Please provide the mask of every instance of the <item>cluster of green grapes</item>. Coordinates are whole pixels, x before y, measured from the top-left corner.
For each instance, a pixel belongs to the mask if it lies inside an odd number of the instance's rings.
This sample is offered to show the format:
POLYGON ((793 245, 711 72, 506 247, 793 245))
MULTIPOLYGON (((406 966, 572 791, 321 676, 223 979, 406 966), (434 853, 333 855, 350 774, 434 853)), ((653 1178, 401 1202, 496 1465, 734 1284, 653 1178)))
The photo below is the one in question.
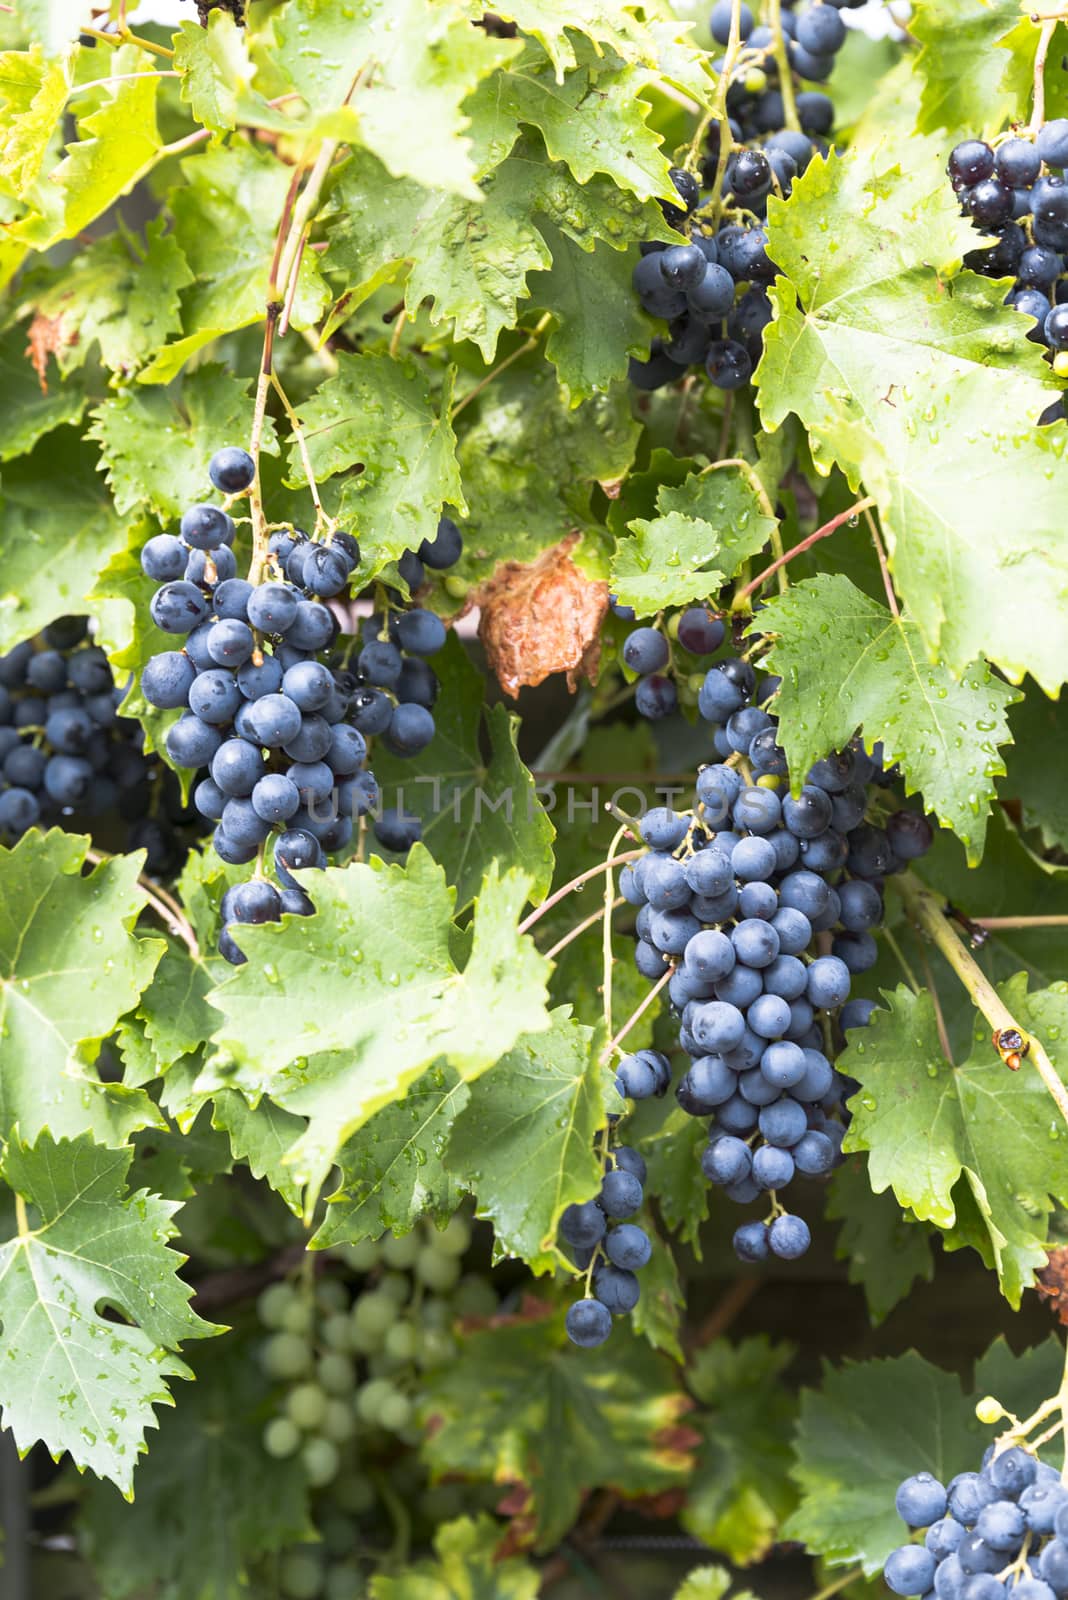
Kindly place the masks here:
POLYGON ((318 1276, 305 1272, 264 1289, 256 1309, 267 1335, 260 1351, 265 1373, 279 1384, 277 1411, 264 1425, 265 1452, 276 1460, 298 1456, 310 1485, 319 1491, 315 1510, 321 1543, 294 1547, 280 1555, 274 1580, 284 1600, 356 1600, 364 1594, 364 1575, 376 1552, 363 1543, 359 1521, 379 1531, 390 1514, 381 1503, 382 1490, 417 1508, 430 1524, 457 1513, 456 1501, 464 1486, 428 1486, 416 1456, 405 1451, 422 1437, 416 1418, 423 1375, 455 1355, 452 1327, 458 1319, 494 1315, 499 1297, 484 1277, 464 1272, 462 1259, 471 1241, 470 1223, 458 1215, 441 1231, 422 1224, 408 1234, 344 1246, 332 1252, 318 1276))

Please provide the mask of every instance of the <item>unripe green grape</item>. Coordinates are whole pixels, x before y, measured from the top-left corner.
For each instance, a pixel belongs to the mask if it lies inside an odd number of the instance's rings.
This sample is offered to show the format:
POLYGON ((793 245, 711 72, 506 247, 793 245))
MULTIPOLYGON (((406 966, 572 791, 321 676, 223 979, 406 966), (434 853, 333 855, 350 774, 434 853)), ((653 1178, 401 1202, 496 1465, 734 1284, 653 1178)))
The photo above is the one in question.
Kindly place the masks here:
POLYGON ((759 95, 765 92, 768 82, 766 73, 758 67, 750 66, 745 73, 744 84, 746 93, 750 95, 759 95))
POLYGON ((427 1287, 439 1293, 446 1293, 454 1287, 462 1273, 458 1258, 440 1252, 436 1245, 427 1245, 420 1250, 415 1269, 416 1277, 427 1287))
POLYGON ((379 1251, 377 1243, 369 1238, 341 1246, 338 1252, 347 1265, 355 1272, 364 1274, 370 1271, 379 1263, 379 1251))
POLYGON ((376 1293, 388 1297, 395 1306, 404 1306, 411 1297, 412 1289, 411 1279, 404 1273, 396 1271, 391 1271, 383 1274, 377 1284, 376 1293))
POLYGON ((302 1375, 309 1369, 313 1353, 307 1339, 291 1332, 278 1332, 267 1340, 262 1351, 262 1365, 268 1376, 278 1379, 291 1379, 302 1375))
POLYGON ((471 1274, 461 1279, 452 1298, 452 1307, 455 1315, 462 1318, 475 1317, 481 1318, 495 1315, 499 1307, 498 1297, 491 1284, 477 1275, 471 1274))
POLYGON ((424 1327, 440 1330, 445 1330, 450 1326, 452 1319, 452 1312, 449 1303, 443 1299, 430 1298, 424 1301, 419 1310, 419 1317, 424 1327))
POLYGON ((391 1382, 385 1378, 376 1377, 360 1387, 356 1396, 356 1409, 360 1419, 370 1426, 379 1426, 379 1413, 382 1403, 396 1392, 391 1382))
POLYGON ((351 1324, 348 1312, 337 1311, 329 1315, 322 1323, 320 1329, 321 1340, 329 1349, 346 1352, 351 1348, 351 1324))
POLYGON ((326 1391, 333 1395, 348 1395, 354 1390, 356 1383, 355 1367, 350 1357, 342 1353, 334 1351, 325 1353, 319 1360, 317 1369, 319 1382, 326 1391))
POLYGON ((283 1315, 282 1326, 284 1331, 299 1335, 307 1335, 311 1333, 314 1321, 314 1307, 306 1298, 298 1296, 294 1298, 286 1308, 283 1315))
POLYGON ((376 1492, 370 1479, 358 1471, 349 1471, 337 1479, 331 1491, 331 1498, 343 1510, 353 1516, 359 1516, 370 1510, 376 1503, 376 1492))
POLYGON ((414 1360, 420 1345, 420 1332, 414 1324, 408 1321, 398 1321, 388 1331, 385 1338, 384 1353, 391 1361, 403 1364, 414 1360))
POLYGON ((454 1358, 457 1352, 456 1342, 447 1332, 430 1329, 427 1333, 417 1359, 418 1366, 424 1370, 440 1365, 446 1364, 454 1358))
POLYGON ((381 1242, 381 1256, 387 1266, 394 1269, 406 1270, 413 1266, 420 1247, 420 1236, 414 1230, 406 1234, 399 1235, 387 1234, 381 1242))
POLYGON ((313 1487, 321 1487, 331 1482, 337 1475, 340 1464, 340 1453, 337 1446, 330 1439, 320 1436, 313 1436, 306 1441, 301 1452, 301 1458, 307 1478, 313 1487))
POLYGON ((310 1548, 296 1548, 284 1552, 279 1563, 279 1584, 281 1592, 289 1600, 315 1600, 320 1593, 323 1579, 322 1561, 318 1551, 310 1548))
POLYGON ((294 1455, 300 1446, 301 1440, 300 1431, 294 1422, 287 1416, 278 1416, 271 1419, 265 1427, 262 1441, 265 1452, 274 1459, 281 1460, 294 1455))
POLYGON ((380 1402, 378 1409, 379 1424, 388 1431, 395 1433, 407 1426, 411 1419, 412 1405, 407 1396, 396 1390, 380 1402))
POLYGON ((343 1283, 338 1278, 324 1277, 316 1282, 315 1297, 317 1304, 326 1312, 347 1311, 349 1303, 349 1296, 343 1283))
POLYGON ((350 1345, 352 1350, 358 1354, 370 1358, 380 1349, 385 1335, 377 1330, 371 1330, 357 1326, 352 1326, 350 1333, 350 1345))
POLYGON ((431 1237, 432 1244, 438 1251, 448 1255, 461 1256, 465 1254, 471 1244, 471 1226, 466 1218, 458 1214, 451 1218, 444 1229, 439 1231, 435 1230, 431 1237))
POLYGON ((326 1410, 321 1427, 323 1435, 338 1444, 344 1444, 352 1438, 355 1432, 355 1415, 352 1403, 349 1399, 330 1398, 327 1402, 326 1410))
POLYGON ((362 1578, 358 1568, 346 1565, 332 1567, 328 1573, 323 1593, 325 1600, 362 1600, 366 1592, 362 1578))
POLYGON ((352 1554, 359 1542, 358 1530, 352 1518, 338 1511, 325 1513, 318 1521, 319 1530, 324 1548, 333 1559, 340 1560, 352 1554))
POLYGON ((296 1426, 306 1432, 318 1429, 324 1420, 327 1402, 327 1396, 318 1384, 308 1382, 300 1384, 292 1389, 286 1399, 285 1406, 286 1412, 296 1426))
POLYGON ((297 1297, 297 1292, 291 1284, 284 1282, 276 1282, 268 1285, 261 1291, 256 1303, 257 1317, 264 1327, 273 1330, 282 1329, 285 1325, 285 1315, 290 1305, 297 1297))
POLYGON ((381 1339, 396 1319, 397 1307, 391 1296, 378 1291, 372 1291, 363 1295, 355 1302, 351 1316, 353 1329, 368 1334, 377 1334, 381 1339))
POLYGON ((445 577, 444 588, 451 598, 461 600, 466 598, 471 585, 464 579, 455 574, 445 577))

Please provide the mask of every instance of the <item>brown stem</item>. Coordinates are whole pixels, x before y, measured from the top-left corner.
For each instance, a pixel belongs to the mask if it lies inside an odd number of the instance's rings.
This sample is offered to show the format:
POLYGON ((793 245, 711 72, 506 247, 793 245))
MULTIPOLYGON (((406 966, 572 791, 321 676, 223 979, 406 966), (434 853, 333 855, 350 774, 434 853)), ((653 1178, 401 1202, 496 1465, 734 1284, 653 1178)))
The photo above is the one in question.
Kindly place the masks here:
POLYGON ((873 504, 874 500, 869 497, 856 503, 832 519, 772 563, 737 594, 733 603, 733 609, 738 609, 745 600, 781 567, 809 549, 818 542, 834 533, 839 527, 873 504))
POLYGON ((968 918, 969 922, 978 927, 989 930, 1008 930, 1012 929, 1025 930, 1033 928, 1068 926, 1068 915, 1024 915, 1020 916, 988 917, 968 918))
POLYGON ((864 514, 880 568, 883 583, 889 609, 896 620, 900 621, 900 610, 890 574, 888 560, 883 542, 876 523, 869 508, 865 508, 864 514))
POLYGON ((450 415, 450 421, 454 420, 486 387, 517 360, 536 349, 541 334, 551 321, 551 313, 545 313, 539 320, 531 334, 510 355, 505 358, 468 391, 452 408, 450 415))
POLYGON ((715 1307, 699 1326, 693 1340, 694 1349, 702 1348, 725 1334, 748 1303, 761 1287, 763 1280, 758 1276, 736 1278, 731 1283, 715 1307))
POLYGON ((574 878, 558 889, 539 906, 519 925, 517 930, 520 934, 528 932, 542 916, 570 893, 579 888, 586 882, 604 872, 609 871, 615 866, 625 864, 645 854, 645 849, 636 849, 600 863, 574 878))
POLYGON ((669 981, 675 970, 674 965, 668 963, 664 973, 647 995, 605 1047, 601 1055, 601 1063, 606 1064, 621 1042, 636 1024, 669 981))
POLYGON ((943 1011, 932 968, 922 943, 919 947, 919 955, 925 978, 927 990, 930 996, 935 1015, 941 1048, 944 1056, 950 1065, 955 1065, 943 1011))
MULTIPOLYGON (((573 928, 548 950, 544 952, 546 959, 553 959, 584 932, 601 920, 604 914, 603 908, 599 908, 573 928)), ((612 903, 613 911, 626 903, 623 897, 619 896, 614 899, 612 903)))
MULTIPOLYGON (((186 946, 194 961, 201 962, 201 953, 195 933, 178 901, 165 889, 154 880, 139 874, 138 884, 146 898, 148 904, 168 927, 186 946)), ((110 854, 91 848, 86 851, 85 860, 95 865, 114 859, 110 854)))

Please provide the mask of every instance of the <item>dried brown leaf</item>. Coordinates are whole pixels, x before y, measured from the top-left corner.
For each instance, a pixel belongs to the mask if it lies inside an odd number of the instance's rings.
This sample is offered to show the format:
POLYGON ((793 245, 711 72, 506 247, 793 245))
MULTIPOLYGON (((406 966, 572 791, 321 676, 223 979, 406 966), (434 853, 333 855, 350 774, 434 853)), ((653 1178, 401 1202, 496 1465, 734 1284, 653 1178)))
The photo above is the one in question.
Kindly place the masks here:
POLYGON ((76 342, 77 335, 69 332, 65 326, 63 314, 51 318, 38 310, 27 328, 27 355, 37 375, 42 393, 48 394, 48 359, 51 354, 56 354, 76 342))
POLYGON ((609 591, 605 581, 588 579, 572 562, 570 553, 581 537, 576 532, 543 553, 532 563, 506 562, 470 596, 469 605, 480 607, 479 637, 503 690, 514 698, 522 687, 537 685, 556 672, 566 672, 569 688, 574 690, 580 675, 594 681, 600 658, 600 630, 609 606, 609 591))
POLYGON ((1038 1292, 1042 1298, 1049 1301, 1056 1316, 1061 1323, 1068 1326, 1068 1246, 1062 1246, 1052 1250, 1049 1255, 1046 1267, 1038 1274, 1038 1292))

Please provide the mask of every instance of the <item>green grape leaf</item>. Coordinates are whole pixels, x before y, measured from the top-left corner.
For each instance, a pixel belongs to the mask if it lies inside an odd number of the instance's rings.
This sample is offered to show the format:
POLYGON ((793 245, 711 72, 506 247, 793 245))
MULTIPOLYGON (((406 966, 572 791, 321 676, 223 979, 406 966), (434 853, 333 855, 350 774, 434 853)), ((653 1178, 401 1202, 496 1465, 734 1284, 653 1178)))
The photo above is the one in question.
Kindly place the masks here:
MULTIPOLYGON (((902 986, 885 997, 889 1010, 876 1010, 862 1040, 852 1043, 838 1065, 863 1085, 850 1102, 853 1117, 845 1149, 869 1151, 869 1179, 876 1194, 891 1186, 899 1203, 944 1230, 958 1221, 952 1190, 962 1176, 981 1219, 981 1238, 969 1237, 997 1268, 1003 1294, 1015 1306, 1044 1263, 1052 1201, 1068 1202, 1068 1175, 1057 1138, 1051 1139, 1052 1107, 1042 1081, 1026 1061, 1019 1074, 1009 1073, 992 1047, 985 1027, 965 1062, 952 1066, 943 1058, 932 1001, 926 991, 916 996, 902 986)), ((1028 996, 1024 974, 1001 986, 1002 998, 1023 1027, 1047 1040, 1056 1067, 1068 1024, 1068 989, 1062 982, 1028 996)))
POLYGON ((958 683, 943 664, 929 662, 919 630, 907 615, 899 619, 841 575, 821 574, 770 600, 760 614, 760 629, 775 635, 768 668, 783 679, 776 701, 780 742, 787 755, 796 791, 815 760, 845 746, 860 726, 868 747, 881 739, 888 762, 900 764, 909 794, 921 791, 927 808, 962 839, 972 863, 982 856, 987 818, 995 795, 995 777, 1005 770, 997 748, 1011 739, 1006 709, 1016 695, 982 663, 970 666, 958 683))
POLYGON ((523 1558, 512 1554, 500 1560, 498 1553, 502 1540, 502 1526, 486 1515, 476 1519, 464 1518, 439 1526, 434 1535, 435 1559, 423 1559, 410 1563, 400 1575, 392 1577, 380 1572, 371 1577, 369 1590, 370 1600, 536 1600, 541 1582, 539 1573, 523 1558))
POLYGON ((266 1180, 298 1217, 301 1213, 301 1192, 285 1159, 305 1128, 305 1122, 263 1097, 254 1109, 238 1091, 222 1089, 213 1096, 212 1127, 226 1132, 234 1159, 246 1162, 254 1177, 266 1180))
POLYGON ((465 526, 465 550, 456 571, 470 582, 488 578, 503 560, 530 561, 577 526, 588 535, 577 559, 594 561, 601 530, 593 523, 590 505, 593 483, 616 484, 630 467, 640 430, 631 415, 627 386, 621 384, 571 410, 562 396, 553 371, 542 363, 538 367, 508 369, 480 398, 478 420, 462 434, 458 455, 471 514, 465 526))
POLYGON ((21 1455, 41 1439, 56 1456, 66 1450, 78 1468, 109 1479, 131 1498, 133 1472, 147 1427, 155 1425, 153 1405, 171 1403, 165 1377, 189 1375, 174 1353, 181 1341, 217 1332, 189 1309, 190 1290, 176 1274, 184 1258, 167 1247, 176 1230, 170 1220, 178 1206, 141 1192, 128 1196, 125 1182, 133 1154, 93 1144, 88 1136, 67 1143, 42 1132, 33 1148, 14 1139, 7 1145, 0 1173, 22 1204, 18 1232, 0 1247, 0 1314, 5 1332, 5 1366, 0 1391, 4 1426, 12 1430, 21 1455), (115 1307, 123 1320, 106 1320, 102 1307, 115 1307))
POLYGON ((280 1461, 267 1456, 262 1443, 262 1425, 275 1401, 250 1340, 233 1333, 197 1349, 191 1363, 196 1381, 183 1393, 180 1405, 161 1418, 159 1432, 138 1471, 136 1505, 131 1508, 106 1485, 91 1487, 79 1520, 92 1552, 94 1572, 110 1600, 127 1600, 150 1587, 155 1600, 245 1600, 253 1572, 262 1558, 311 1536, 307 1483, 298 1456, 280 1461))
POLYGON ((184 19, 174 37, 174 67, 182 76, 181 92, 196 121, 218 135, 237 127, 238 103, 253 71, 244 32, 231 13, 215 7, 208 14, 206 26, 184 19))
POLYGON ((138 1015, 162 1073, 184 1055, 194 1053, 211 1035, 219 1019, 207 999, 215 981, 211 972, 202 960, 193 958, 185 945, 174 939, 168 939, 165 953, 139 1003, 138 1015))
POLYGON ((492 1221, 499 1250, 525 1260, 535 1273, 550 1272, 557 1264, 555 1245, 559 1218, 569 1204, 593 1199, 600 1187, 601 1164, 593 1149, 594 1137, 607 1121, 606 1093, 613 1077, 590 1047, 594 1031, 579 1024, 566 1006, 550 1013, 550 1030, 523 1038, 471 1087, 469 1102, 453 1125, 445 1165, 478 1199, 478 1215, 492 1221))
MULTIPOLYGON (((964 11, 951 0, 920 0, 909 22, 910 31, 922 46, 914 67, 923 85, 918 128, 927 134, 943 128, 957 139, 982 137, 1000 132, 1007 117, 1016 117, 1030 87, 1031 65, 1008 73, 1010 58, 999 48, 1020 20, 1019 0, 987 0, 964 11)), ((1031 27, 1031 59, 1032 63, 1038 33, 1031 27)), ((946 139, 947 151, 954 139, 946 139)))
POLYGON ((0 462, 7 462, 32 450, 36 442, 60 426, 78 424, 87 404, 87 397, 80 383, 76 381, 51 387, 38 374, 31 363, 31 351, 27 346, 27 330, 15 324, 0 337, 0 383, 3 387, 4 408, 0 418, 0 462))
POLYGON ((0 1027, 6 1060, 0 1080, 0 1129, 6 1137, 15 1124, 28 1140, 46 1126, 58 1138, 90 1132, 95 1138, 120 1144, 132 1129, 162 1122, 161 1115, 142 1091, 99 1082, 91 1067, 99 1042, 109 1035, 120 1017, 135 1007, 165 948, 163 940, 134 938, 132 928, 146 901, 136 882, 143 858, 140 853, 99 863, 89 876, 82 876, 89 839, 57 830, 25 833, 13 850, 0 849, 0 1027))
POLYGON ((669 1243, 660 1235, 651 1219, 646 1215, 639 1220, 652 1240, 653 1256, 640 1273, 640 1298, 632 1314, 632 1324, 636 1333, 644 1337, 653 1348, 664 1351, 681 1364, 684 1360, 684 1353, 679 1338, 682 1314, 686 1301, 674 1253, 669 1243))
MULTIPOLYGON (((162 759, 170 765, 163 734, 181 713, 151 707, 140 691, 141 672, 152 656, 175 648, 175 637, 160 630, 152 620, 148 604, 154 587, 142 570, 140 556, 144 543, 158 531, 158 525, 148 517, 128 523, 126 543, 115 549, 87 598, 99 621, 97 641, 108 654, 117 682, 129 681, 121 709, 123 715, 138 718, 145 732, 145 752, 159 751, 162 759)), ((187 770, 176 769, 182 782, 189 784, 192 776, 187 770)))
MULTIPOLYGON (((465 510, 456 457, 456 442, 449 419, 451 388, 446 382, 435 406, 424 371, 412 360, 394 360, 386 354, 340 354, 337 374, 322 385, 300 410, 312 468, 319 482, 359 465, 360 473, 345 480, 339 514, 373 547, 379 566, 435 535, 443 504, 465 510)), ((289 453, 290 487, 308 483, 295 441, 289 453)))
POLYGON ((11 463, 3 473, 0 528, 0 569, 3 573, 0 595, 0 651, 33 635, 59 614, 81 612, 86 596, 114 546, 121 541, 121 525, 95 467, 96 453, 84 446, 73 429, 62 429, 40 442, 32 453, 11 463), (42 497, 41 483, 48 483, 48 496, 42 497))
POLYGON ((458 913, 473 901, 491 863, 520 869, 532 879, 531 898, 543 900, 553 878, 553 830, 530 773, 516 751, 517 721, 502 706, 484 709, 484 679, 471 662, 455 634, 450 634, 445 648, 433 660, 443 689, 434 709, 436 735, 426 750, 408 759, 375 749, 374 770, 388 804, 407 809, 423 817, 422 841, 446 872, 455 890, 458 913), (488 736, 489 760, 484 759, 483 731, 488 736))
POLYGON ((1058 781, 1057 763, 1050 760, 1050 752, 1063 748, 1068 734, 1068 702, 1048 700, 1035 684, 1027 684, 1025 697, 1011 709, 1009 720, 1013 743, 1007 757, 1007 772, 998 789, 1002 800, 1016 799, 1021 803, 1023 826, 1039 830, 1046 848, 1068 849, 1068 794, 1064 784, 1058 781))
POLYGON ((1028 670, 1051 692, 1063 678, 1068 558, 1057 541, 1035 541, 1031 530, 1056 523, 1065 429, 1035 428, 1039 415, 1060 394, 1022 316, 1003 304, 1004 284, 964 272, 945 283, 976 239, 944 177, 941 141, 912 140, 905 171, 897 167, 901 142, 855 147, 846 157, 814 161, 794 188, 789 204, 769 203, 769 250, 785 275, 772 291, 777 316, 765 333, 765 352, 757 374, 763 424, 774 430, 794 411, 808 430, 815 466, 824 474, 837 462, 854 488, 861 480, 878 504, 898 591, 931 656, 959 677, 983 654, 1016 681, 1028 670), (1018 515, 1018 485, 1033 484, 1026 520, 1018 515))
POLYGON ((156 103, 160 80, 144 53, 135 46, 122 46, 109 57, 110 79, 81 104, 91 106, 77 117, 77 139, 67 144, 65 157, 30 194, 31 211, 7 229, 9 237, 40 252, 63 240, 77 237, 154 167, 163 146, 156 119, 156 103))
POLYGON ((34 296, 34 309, 55 323, 56 360, 64 376, 84 365, 96 347, 105 367, 124 378, 133 374, 151 358, 169 336, 180 329, 180 291, 192 282, 191 271, 173 234, 164 234, 161 219, 147 225, 145 245, 121 230, 98 239, 53 272, 34 296))
POLYGON ((574 404, 609 389, 615 381, 626 377, 629 355, 647 356, 650 336, 649 325, 638 304, 630 281, 631 262, 603 243, 588 251, 555 230, 548 238, 553 263, 548 271, 535 272, 529 283, 529 295, 536 306, 550 311, 556 324, 546 343, 546 353, 574 404))
MULTIPOLYGON (((731 1586, 733 1580, 730 1573, 724 1568, 712 1566, 706 1566, 694 1570, 688 1575, 674 1595, 672 1600, 721 1600, 731 1586)), ((743 1600, 743 1597, 736 1596, 734 1600, 743 1600)))
POLYGON ((847 1261, 849 1282, 862 1287, 873 1324, 879 1324, 909 1293, 916 1281, 930 1281, 933 1276, 932 1241, 928 1231, 903 1211, 891 1192, 872 1193, 866 1162, 854 1155, 835 1174, 827 1196, 826 1216, 842 1223, 836 1247, 836 1258, 847 1261))
POLYGON ((522 874, 489 872, 477 904, 472 948, 463 971, 456 966, 449 945, 453 901, 442 870, 416 845, 405 869, 376 861, 314 873, 315 916, 242 930, 241 943, 250 960, 211 995, 224 1018, 215 1038, 236 1063, 221 1082, 245 1090, 254 1102, 263 1091, 287 1110, 309 1118, 309 1128, 292 1153, 295 1175, 318 1189, 340 1146, 379 1109, 399 1099, 433 1062, 444 1056, 466 1081, 486 1070, 524 1033, 546 1027, 544 961, 515 931, 530 884, 522 874))
POLYGON ((685 1528, 738 1565, 760 1560, 781 1536, 782 1523, 797 1501, 789 1476, 791 1462, 790 1433, 797 1400, 781 1378, 794 1353, 789 1345, 773 1345, 763 1335, 732 1346, 720 1339, 700 1350, 688 1369, 688 1383, 702 1406, 699 1425, 704 1436, 693 1483, 682 1517, 685 1528))
POLYGON ((49 58, 39 42, 24 51, 5 51, 0 54, 0 126, 3 130, 3 142, 0 151, 0 190, 21 198, 31 193, 56 134, 70 87, 74 59, 72 51, 49 58))
POLYGON ((397 1235, 409 1232, 421 1216, 430 1214, 444 1219, 455 1211, 463 1192, 444 1162, 449 1134, 471 1096, 469 1087, 452 1068, 434 1066, 413 1085, 403 1099, 378 1111, 341 1149, 338 1159, 340 1178, 338 1188, 329 1196, 325 1216, 312 1244, 320 1248, 378 1238, 387 1230, 397 1235))
POLYGON ((640 1139, 639 1146, 648 1167, 648 1189, 656 1197, 665 1222, 671 1231, 692 1248, 697 1259, 701 1260, 700 1231, 709 1214, 709 1185, 700 1167, 700 1155, 707 1141, 707 1129, 703 1123, 691 1117, 676 1106, 672 1106, 663 1122, 652 1134, 640 1139))
POLYGON ((552 0, 512 0, 497 13, 539 41, 553 64, 558 82, 563 83, 566 72, 578 64, 574 43, 568 34, 572 31, 581 33, 600 55, 602 46, 607 45, 622 60, 652 64, 658 60, 655 41, 650 32, 633 14, 636 8, 619 0, 572 0, 565 11, 552 0))
MULTIPOLYGON (((186 336, 163 347, 138 376, 146 384, 168 384, 195 353, 224 334, 262 322, 271 260, 292 170, 268 152, 238 140, 209 150, 181 163, 187 183, 172 190, 173 235, 195 279, 183 295, 182 324, 186 336)), ((314 251, 303 252, 290 313, 291 326, 299 330, 311 327, 325 309, 329 298, 314 251)))
POLYGON ((451 191, 478 200, 463 102, 482 80, 522 47, 473 28, 459 6, 420 0, 371 0, 357 10, 333 0, 290 0, 273 23, 277 46, 272 52, 272 66, 288 80, 318 118, 332 112, 338 133, 372 151, 395 178, 413 177, 428 188, 451 191))
MULTIPOLYGON (((95 410, 90 436, 101 445, 101 460, 118 510, 124 513, 148 506, 163 522, 178 518, 190 503, 216 496, 208 476, 208 464, 220 441, 233 442, 247 438, 252 421, 252 403, 246 381, 212 363, 189 374, 172 390, 127 388, 95 410), (158 447, 162 436, 168 441, 165 452, 158 447)), ((273 435, 268 434, 266 448, 272 448, 273 435)))
POLYGON ((693 1464, 679 1436, 679 1423, 691 1404, 677 1385, 671 1362, 617 1324, 609 1346, 581 1352, 568 1345, 561 1313, 548 1320, 537 1305, 526 1316, 494 1319, 493 1327, 463 1337, 457 1359, 427 1380, 424 1413, 438 1424, 427 1436, 423 1452, 433 1471, 473 1475, 497 1482, 521 1482, 529 1487, 536 1549, 552 1548, 573 1524, 584 1493, 593 1487, 614 1488, 625 1496, 656 1493, 682 1484, 693 1464))
POLYGON ((1056 1386, 1059 1359, 1052 1339, 1016 1359, 999 1340, 977 1364, 971 1395, 966 1399, 958 1377, 936 1368, 913 1351, 899 1357, 825 1368, 820 1390, 803 1390, 795 1445, 796 1459, 793 1474, 802 1502, 784 1528, 784 1537, 798 1539, 831 1565, 860 1563, 868 1577, 880 1571, 889 1552, 901 1544, 907 1535, 893 1503, 897 1487, 905 1477, 927 1470, 944 1483, 961 1471, 978 1470, 987 1434, 974 1416, 974 1400, 993 1391, 1020 1416, 1027 1416, 1056 1386))
POLYGON ((632 605, 642 615, 650 615, 667 606, 678 606, 709 598, 752 555, 767 543, 776 523, 764 513, 754 484, 740 469, 733 466, 726 470, 692 474, 680 485, 665 484, 656 495, 657 516, 630 520, 631 537, 618 537, 609 580, 621 603, 632 605))

